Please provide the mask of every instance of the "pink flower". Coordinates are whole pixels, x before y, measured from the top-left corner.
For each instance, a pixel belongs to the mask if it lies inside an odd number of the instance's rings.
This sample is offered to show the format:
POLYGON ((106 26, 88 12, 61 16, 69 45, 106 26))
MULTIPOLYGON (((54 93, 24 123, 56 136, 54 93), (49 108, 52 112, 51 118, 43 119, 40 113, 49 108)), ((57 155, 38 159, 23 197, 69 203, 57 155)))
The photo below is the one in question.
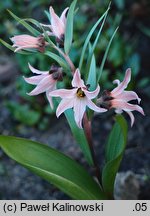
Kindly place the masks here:
POLYGON ((49 8, 51 19, 51 25, 46 25, 42 24, 43 26, 48 27, 50 28, 51 32, 49 32, 49 35, 53 35, 54 36, 60 41, 57 42, 62 41, 64 40, 65 29, 66 27, 66 14, 68 10, 68 7, 63 11, 60 17, 59 18, 52 7, 49 8))
POLYGON ((95 91, 89 92, 82 79, 81 78, 80 72, 79 69, 76 69, 76 70, 73 77, 72 84, 73 89, 68 90, 66 89, 62 89, 53 91, 49 93, 50 96, 59 97, 63 98, 62 99, 56 111, 56 114, 58 118, 64 111, 73 107, 75 120, 79 128, 82 128, 82 122, 83 116, 86 110, 86 106, 87 106, 91 109, 97 112, 105 112, 106 110, 107 109, 100 108, 95 105, 92 101, 92 99, 96 97, 98 94, 100 90, 100 87, 98 86, 95 91))
POLYGON ((18 47, 15 49, 15 53, 16 52, 23 49, 29 49, 34 48, 40 51, 40 52, 44 52, 45 50, 45 46, 46 44, 43 36, 41 35, 37 37, 35 37, 28 35, 18 35, 16 36, 15 36, 11 38, 10 38, 13 43, 14 43, 12 47, 18 47))
POLYGON ((98 102, 104 107, 109 109, 111 108, 115 108, 115 112, 117 113, 121 113, 124 111, 130 116, 131 122, 131 126, 133 126, 134 120, 134 116, 132 113, 132 111, 137 111, 144 115, 144 111, 143 110, 140 106, 136 104, 133 104, 127 103, 132 100, 137 100, 139 104, 141 100, 138 96, 134 91, 127 91, 123 90, 126 89, 129 82, 130 82, 131 76, 131 69, 127 69, 126 72, 124 80, 121 82, 118 80, 114 80, 113 83, 117 83, 115 84, 119 85, 110 92, 105 90, 101 98, 98 99, 98 102))
POLYGON ((38 75, 34 76, 33 76, 29 78, 25 78, 24 76, 25 81, 30 84, 37 85, 30 93, 27 93, 31 96, 46 92, 46 95, 51 107, 52 108, 53 108, 53 104, 51 96, 48 94, 52 91, 56 89, 56 84, 58 80, 61 81, 63 76, 61 68, 59 68, 55 66, 51 66, 51 67, 50 71, 40 71, 34 68, 29 64, 29 67, 32 72, 38 75))

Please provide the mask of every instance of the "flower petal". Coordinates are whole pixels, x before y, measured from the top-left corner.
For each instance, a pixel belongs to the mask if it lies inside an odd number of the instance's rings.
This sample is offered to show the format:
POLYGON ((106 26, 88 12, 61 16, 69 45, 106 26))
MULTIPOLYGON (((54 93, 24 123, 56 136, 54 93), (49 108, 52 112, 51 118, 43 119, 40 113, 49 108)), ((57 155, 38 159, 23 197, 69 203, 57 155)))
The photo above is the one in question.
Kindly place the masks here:
POLYGON ((56 37, 60 38, 61 40, 61 36, 64 34, 65 30, 64 24, 60 18, 58 17, 54 11, 54 10, 51 6, 49 10, 50 10, 51 20, 51 22, 52 30, 56 37))
POLYGON ((54 108, 52 98, 49 94, 49 93, 55 89, 56 89, 56 82, 54 86, 53 84, 50 88, 48 88, 46 92, 46 96, 49 102, 52 109, 54 108))
POLYGON ((16 52, 23 49, 29 49, 36 48, 40 48, 36 45, 26 45, 24 46, 20 46, 13 51, 16 52))
POLYGON ((131 69, 130 68, 126 70, 125 78, 124 79, 115 89, 111 91, 111 95, 112 93, 113 97, 117 97, 115 96, 120 94, 121 93, 122 93, 123 90, 126 89, 127 86, 130 81, 131 77, 131 69))
POLYGON ((84 82, 81 78, 81 75, 79 69, 76 69, 76 70, 73 77, 72 84, 73 87, 78 87, 76 88, 85 87, 86 88, 85 84, 84 86, 84 82))
POLYGON ((82 121, 84 113, 86 109, 86 99, 80 99, 76 98, 74 101, 74 114, 75 120, 79 128, 82 128, 82 121))
POLYGON ((96 112, 106 112, 107 110, 108 109, 101 108, 95 105, 92 101, 87 99, 87 105, 88 107, 96 112))
POLYGON ((32 65, 31 67, 30 63, 28 63, 29 68, 33 73, 38 74, 42 74, 43 73, 48 74, 50 72, 48 71, 41 71, 37 69, 35 69, 32 65))
POLYGON ((24 79, 27 83, 35 85, 39 84, 39 83, 46 75, 45 74, 41 74, 41 75, 34 76, 27 78, 23 76, 24 79))
POLYGON ((50 96, 58 97, 65 98, 69 98, 67 99, 72 98, 76 97, 76 95, 77 89, 69 89, 71 90, 63 89, 60 89, 50 92, 50 96))
POLYGON ((111 100, 112 106, 113 107, 119 109, 121 109, 128 112, 129 111, 137 111, 144 115, 145 115, 143 110, 142 107, 141 107, 138 105, 136 105, 130 104, 125 101, 114 99, 115 100, 111 100))
POLYGON ((66 14, 69 8, 68 6, 62 13, 60 17, 60 18, 64 24, 65 26, 66 24, 66 14))
POLYGON ((49 76, 47 76, 43 79, 41 81, 37 86, 35 89, 34 89, 29 93, 27 93, 31 96, 32 95, 37 95, 46 91, 51 87, 49 86, 51 86, 55 85, 56 81, 54 80, 52 80, 51 76, 47 75, 49 76))
POLYGON ((133 113, 131 112, 127 112, 126 110, 126 113, 130 116, 131 122, 131 128, 133 126, 135 118, 134 117, 133 113))
POLYGON ((125 100, 127 102, 131 100, 138 100, 138 102, 139 104, 141 100, 138 96, 134 91, 123 91, 123 92, 115 97, 117 99, 125 100))
POLYGON ((56 111, 56 116, 58 117, 66 110, 73 107, 73 100, 67 99, 62 99, 62 100, 59 105, 56 111))
POLYGON ((96 89, 96 90, 90 92, 90 91, 82 89, 87 97, 88 99, 92 99, 96 97, 98 94, 100 90, 100 86, 98 85, 96 89))

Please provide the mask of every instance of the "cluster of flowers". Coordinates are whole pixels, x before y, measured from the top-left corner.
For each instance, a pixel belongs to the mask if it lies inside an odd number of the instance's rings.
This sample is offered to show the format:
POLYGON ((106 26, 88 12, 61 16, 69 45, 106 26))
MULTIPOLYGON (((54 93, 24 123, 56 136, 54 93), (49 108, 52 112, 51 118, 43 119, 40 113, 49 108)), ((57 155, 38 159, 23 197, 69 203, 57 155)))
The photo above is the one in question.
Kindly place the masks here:
MULTIPOLYGON (((29 64, 29 67, 32 72, 36 74, 36 75, 29 78, 24 78, 26 82, 37 86, 28 94, 31 95, 37 95, 41 93, 45 92, 51 107, 53 107, 52 97, 61 97, 62 99, 60 103, 57 108, 56 113, 58 118, 64 111, 68 109, 73 108, 75 120, 78 126, 78 127, 82 128, 82 120, 87 107, 95 111, 100 113, 105 112, 110 109, 114 107, 116 113, 122 113, 124 110, 130 116, 131 120, 131 127, 134 122, 134 117, 131 111, 137 111, 144 115, 144 111, 139 105, 135 104, 130 104, 129 101, 136 100, 140 103, 140 99, 137 94, 133 91, 125 91, 129 82, 131 78, 131 70, 127 69, 124 80, 121 82, 118 80, 114 80, 114 83, 118 85, 111 91, 105 90, 101 96, 97 99, 96 104, 91 100, 97 97, 100 91, 99 84, 95 91, 89 91, 89 85, 85 85, 84 81, 81 79, 81 75, 79 69, 75 69, 73 72, 72 89, 57 89, 57 82, 63 80, 64 73, 62 68, 55 65, 52 65, 49 71, 41 71, 34 68, 29 64)), ((66 25, 66 16, 68 8, 65 9, 60 17, 58 17, 52 7, 50 7, 51 25, 40 24, 44 27, 48 28, 47 35, 55 37, 57 43, 62 46, 64 42, 64 38, 66 25)), ((16 47, 15 52, 24 49, 28 49, 32 48, 36 49, 41 52, 45 52, 45 48, 48 44, 45 40, 43 35, 35 37, 28 35, 19 35, 11 38, 13 43, 13 47, 16 47)))

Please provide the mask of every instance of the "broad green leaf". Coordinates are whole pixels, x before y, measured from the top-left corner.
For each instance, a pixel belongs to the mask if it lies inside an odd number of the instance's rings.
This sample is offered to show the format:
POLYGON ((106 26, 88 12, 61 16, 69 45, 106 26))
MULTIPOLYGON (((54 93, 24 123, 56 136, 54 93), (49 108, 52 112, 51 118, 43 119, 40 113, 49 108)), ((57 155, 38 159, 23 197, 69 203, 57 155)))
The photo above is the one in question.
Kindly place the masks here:
POLYGON ((45 145, 40 144, 29 140, 20 138, 5 136, 0 136, 0 146, 4 151, 7 155, 22 165, 27 168, 32 172, 40 176, 44 179, 53 184, 63 191, 67 194, 74 199, 80 199, 78 200, 86 199, 84 200, 104 199, 106 198, 104 194, 100 189, 98 185, 82 166, 81 166, 76 162, 67 156, 45 145))
POLYGON ((45 53, 44 54, 55 60, 60 66, 67 70, 68 70, 68 66, 64 60, 59 56, 56 54, 49 51, 45 51, 45 53))
POLYGON ((71 5, 68 12, 67 17, 66 25, 65 36, 64 47, 66 55, 67 54, 69 53, 72 43, 73 35, 73 26, 74 12, 77 1, 78 0, 74 0, 71 5))
MULTIPOLYGON (((9 44, 0 38, 0 44, 1 42, 4 46, 13 51, 15 51, 16 48, 12 47, 13 46, 9 44)), ((22 54, 29 55, 29 52, 23 51, 19 51, 16 53, 22 54)))
POLYGON ((106 50, 104 54, 100 68, 98 72, 97 84, 98 82, 99 84, 100 79, 104 66, 108 53, 109 50, 114 37, 118 29, 118 27, 117 27, 112 36, 107 46, 106 50))
POLYGON ((67 119, 69 124, 74 137, 75 137, 75 138, 81 149, 82 150, 85 157, 90 165, 93 165, 93 161, 90 150, 85 134, 83 129, 81 129, 77 126, 75 121, 74 118, 73 110, 71 109, 69 109, 65 111, 65 115, 67 119))
POLYGON ((7 10, 12 17, 21 24, 30 32, 35 36, 39 36, 41 33, 34 28, 25 21, 22 19, 16 16, 14 13, 9 10, 7 10))
POLYGON ((82 66, 86 50, 92 36, 95 30, 99 24, 101 22, 108 12, 108 8, 105 13, 101 16, 92 28, 88 34, 83 46, 81 55, 79 64, 80 72, 82 67, 82 66))
POLYGON ((113 197, 114 184, 115 178, 119 168, 120 163, 122 159, 124 151, 126 146, 127 136, 127 124, 125 119, 121 115, 117 115, 119 116, 116 116, 116 123, 115 123, 109 136, 109 138, 106 147, 106 153, 105 158, 106 162, 102 173, 102 179, 103 189, 110 199, 111 198, 113 197))

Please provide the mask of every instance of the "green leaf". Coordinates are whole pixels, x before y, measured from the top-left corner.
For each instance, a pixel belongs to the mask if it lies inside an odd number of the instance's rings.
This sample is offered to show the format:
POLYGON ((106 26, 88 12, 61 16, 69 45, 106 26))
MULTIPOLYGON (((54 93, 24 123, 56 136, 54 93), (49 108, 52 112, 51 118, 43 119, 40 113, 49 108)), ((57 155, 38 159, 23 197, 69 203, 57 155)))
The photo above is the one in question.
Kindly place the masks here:
POLYGON ((108 9, 110 8, 108 8, 105 13, 101 16, 92 28, 88 34, 83 46, 81 55, 79 64, 80 72, 82 67, 82 66, 86 50, 92 36, 95 30, 99 24, 101 22, 108 12, 108 9))
POLYGON ((45 51, 45 53, 44 54, 55 60, 60 66, 67 70, 69 70, 69 68, 65 61, 59 56, 56 54, 49 51, 45 51))
POLYGON ((49 147, 42 144, 25 139, 13 137, 5 136, 0 136, 0 146, 4 151, 7 155, 34 173, 40 176, 44 179, 53 184, 70 196, 74 199, 78 199, 80 200, 84 199, 89 200, 100 199, 104 199, 106 198, 104 194, 100 189, 97 183, 93 179, 86 171, 84 168, 70 158, 59 152, 49 147))
POLYGON ((71 5, 68 12, 66 24, 65 37, 64 45, 65 53, 68 54, 70 50, 72 44, 73 34, 73 26, 74 12, 77 1, 78 0, 74 0, 71 5))
POLYGON ((103 169, 102 175, 102 179, 103 189, 110 199, 111 198, 113 197, 114 184, 115 178, 119 168, 120 163, 122 159, 124 151, 126 146, 127 136, 127 124, 125 119, 121 115, 117 115, 119 116, 116 116, 116 123, 115 123, 109 136, 109 138, 106 147, 106 153, 105 157, 106 161, 105 165, 103 169))
POLYGON ((95 49, 97 45, 99 39, 104 25, 106 20, 106 18, 110 8, 110 3, 106 12, 102 23, 97 35, 93 45, 91 48, 87 62, 88 62, 88 65, 91 63, 92 57, 95 49))
POLYGON ((21 24, 30 32, 34 35, 37 36, 39 36, 41 33, 34 28, 25 21, 22 19, 18 17, 12 12, 9 10, 7 10, 12 17, 21 24))
MULTIPOLYGON (((11 47, 13 46, 9 44, 0 38, 0 43, 1 43, 6 47, 11 50, 13 51, 17 48, 11 47)), ((19 51, 16 53, 22 54, 29 55, 29 52, 23 51, 19 51)))
POLYGON ((96 79, 96 63, 94 54, 93 54, 90 66, 89 71, 87 82, 87 84, 90 84, 89 90, 92 91, 96 89, 96 84, 97 86, 96 79))
POLYGON ((93 161, 90 150, 85 134, 83 129, 80 129, 77 125, 74 119, 73 109, 69 109, 65 111, 65 115, 67 119, 69 124, 74 137, 75 137, 76 140, 84 154, 86 159, 90 165, 93 165, 93 161))
POLYGON ((100 80, 100 79, 104 66, 108 53, 109 50, 114 37, 118 29, 118 27, 117 27, 112 36, 107 46, 106 50, 104 54, 100 68, 98 73, 97 84, 100 80))

